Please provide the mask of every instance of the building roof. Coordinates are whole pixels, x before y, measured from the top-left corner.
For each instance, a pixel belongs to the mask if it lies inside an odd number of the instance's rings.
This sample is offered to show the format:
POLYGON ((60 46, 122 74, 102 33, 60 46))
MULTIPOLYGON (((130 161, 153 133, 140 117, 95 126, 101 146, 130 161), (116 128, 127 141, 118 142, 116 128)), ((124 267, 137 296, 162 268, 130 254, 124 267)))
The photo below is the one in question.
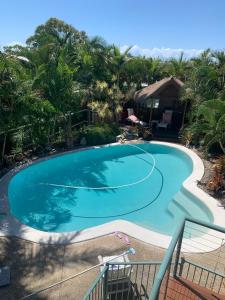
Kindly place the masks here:
POLYGON ((135 93, 134 98, 135 101, 143 101, 149 98, 149 97, 158 95, 165 87, 171 84, 173 84, 180 88, 184 85, 184 83, 175 77, 171 76, 163 79, 140 90, 135 93))

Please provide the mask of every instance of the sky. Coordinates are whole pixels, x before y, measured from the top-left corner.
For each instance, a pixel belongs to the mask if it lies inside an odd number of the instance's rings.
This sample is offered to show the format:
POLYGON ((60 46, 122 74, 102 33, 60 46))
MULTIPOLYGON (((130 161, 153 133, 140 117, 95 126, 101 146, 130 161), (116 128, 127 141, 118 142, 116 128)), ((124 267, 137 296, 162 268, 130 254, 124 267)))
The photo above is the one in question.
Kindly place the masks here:
POLYGON ((173 56, 177 57, 183 50, 186 57, 198 55, 202 50, 208 48, 224 50, 225 24, 225 0, 109 0, 0 0, 0 46, 9 45, 16 43, 25 43, 26 39, 33 34, 37 26, 46 22, 48 18, 53 17, 59 18, 72 25, 79 30, 84 30, 91 37, 98 35, 102 37, 109 43, 113 43, 117 45, 123 50, 128 46, 133 46, 131 53, 139 55, 169 57, 173 56))

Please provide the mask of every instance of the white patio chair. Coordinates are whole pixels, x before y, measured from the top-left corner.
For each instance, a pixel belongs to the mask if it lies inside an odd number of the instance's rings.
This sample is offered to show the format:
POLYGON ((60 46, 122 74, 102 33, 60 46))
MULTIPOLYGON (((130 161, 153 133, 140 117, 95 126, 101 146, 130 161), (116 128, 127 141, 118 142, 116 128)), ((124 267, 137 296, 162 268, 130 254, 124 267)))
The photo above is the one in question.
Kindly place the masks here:
POLYGON ((8 266, 2 266, 4 267, 0 267, 0 287, 5 286, 10 284, 10 267, 8 266))
POLYGON ((102 271, 106 262, 110 260, 109 264, 108 275, 108 283, 107 287, 109 300, 110 298, 116 295, 116 297, 120 294, 125 295, 125 293, 130 293, 128 292, 132 289, 131 285, 132 285, 130 278, 131 272, 132 272, 132 268, 130 264, 124 264, 126 265, 121 264, 122 263, 129 263, 129 259, 127 255, 125 255, 120 257, 112 256, 102 257, 100 254, 98 257, 99 262, 103 264, 100 268, 101 272, 102 271), (115 263, 120 263, 119 265, 114 264, 115 263), (110 265, 110 263, 112 263, 114 265, 110 265))

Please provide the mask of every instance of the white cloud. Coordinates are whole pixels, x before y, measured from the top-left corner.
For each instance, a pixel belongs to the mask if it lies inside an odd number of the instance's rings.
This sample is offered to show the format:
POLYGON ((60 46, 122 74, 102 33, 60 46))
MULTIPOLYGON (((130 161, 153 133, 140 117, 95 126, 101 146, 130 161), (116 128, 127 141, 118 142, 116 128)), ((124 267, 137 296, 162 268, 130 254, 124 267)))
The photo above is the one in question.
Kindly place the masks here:
POLYGON ((1 45, 0 43, 0 51, 3 51, 4 47, 17 45, 22 46, 24 46, 25 48, 26 44, 18 41, 13 41, 7 44, 1 45))
MULTIPOLYGON (((130 52, 132 55, 139 56, 154 57, 158 57, 166 59, 173 57, 174 58, 178 58, 182 52, 184 53, 184 57, 186 58, 190 58, 195 57, 201 54, 204 50, 200 49, 187 49, 177 48, 179 49, 173 48, 142 48, 137 45, 136 45, 131 48, 130 52)), ((120 46, 121 52, 124 52, 128 47, 129 46, 125 45, 121 47, 120 46)))
POLYGON ((12 41, 12 42, 7 44, 7 46, 12 46, 16 45, 25 46, 25 44, 21 42, 17 41, 12 41))

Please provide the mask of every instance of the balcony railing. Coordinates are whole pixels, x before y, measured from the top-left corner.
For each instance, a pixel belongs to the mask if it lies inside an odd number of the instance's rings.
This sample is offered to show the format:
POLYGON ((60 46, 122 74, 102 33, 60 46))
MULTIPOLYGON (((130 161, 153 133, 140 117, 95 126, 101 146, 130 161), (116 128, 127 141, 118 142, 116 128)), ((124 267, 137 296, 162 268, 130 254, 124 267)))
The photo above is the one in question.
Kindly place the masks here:
POLYGON ((190 218, 186 218, 180 223, 175 232, 162 262, 148 261, 150 262, 130 262, 126 264, 107 264, 104 269, 84 296, 83 300, 112 300, 116 299, 120 300, 143 299, 150 300, 177 299, 189 295, 196 295, 213 295, 219 299, 221 295, 225 295, 225 276, 224 272, 225 268, 225 228, 190 218))
POLYGON ((192 262, 187 260, 186 259, 182 257, 181 260, 179 273, 179 277, 181 277, 190 281, 193 282, 197 283, 198 285, 211 290, 219 294, 224 294, 225 274, 220 273, 192 262))
MULTIPOLYGON (((225 299, 225 229, 215 225, 188 218, 186 218, 178 226, 162 261, 148 261, 116 262, 116 260, 110 261, 103 267, 101 263, 75 274, 65 277, 60 277, 59 281, 55 280, 55 282, 46 286, 30 290, 30 294, 22 295, 17 299, 51 299, 58 300, 62 299, 105 300, 151 300, 178 299, 182 298, 191 299, 199 299, 203 295, 202 299, 225 299), (82 291, 79 288, 79 283, 88 278, 87 273, 93 278, 97 272, 99 272, 95 280, 84 296, 82 291)), ((130 250, 123 253, 131 253, 130 250)))
POLYGON ((161 262, 157 261, 144 261, 142 262, 114 263, 108 263, 101 272, 83 298, 83 300, 96 300, 111 299, 109 300, 118 299, 148 299, 158 271, 161 264, 161 262))
POLYGON ((217 293, 217 295, 225 295, 224 284, 225 274, 223 273, 225 269, 225 249, 224 245, 225 239, 225 228, 190 218, 186 218, 178 227, 172 239, 169 247, 161 265, 154 284, 149 298, 150 300, 163 299, 176 299, 180 296, 184 296, 191 293, 194 295, 201 293, 210 294, 217 293), (171 278, 179 279, 179 281, 184 287, 181 292, 174 286, 179 283, 172 281, 171 278), (170 263, 174 263, 173 271, 170 263), (202 287, 205 289, 198 289, 198 287, 202 287))

